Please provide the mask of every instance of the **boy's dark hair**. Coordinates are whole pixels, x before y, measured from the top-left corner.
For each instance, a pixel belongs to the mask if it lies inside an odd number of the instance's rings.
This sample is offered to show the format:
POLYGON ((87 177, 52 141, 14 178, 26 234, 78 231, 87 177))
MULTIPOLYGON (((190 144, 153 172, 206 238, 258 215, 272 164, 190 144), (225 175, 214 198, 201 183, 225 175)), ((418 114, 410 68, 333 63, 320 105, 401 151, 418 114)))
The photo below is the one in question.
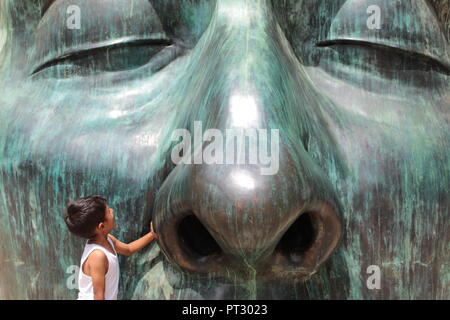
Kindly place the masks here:
POLYGON ((95 229, 99 223, 105 221, 106 199, 98 195, 92 195, 90 196, 78 199, 69 203, 65 213, 64 220, 70 232, 80 237, 88 239, 92 238, 95 234, 95 229))

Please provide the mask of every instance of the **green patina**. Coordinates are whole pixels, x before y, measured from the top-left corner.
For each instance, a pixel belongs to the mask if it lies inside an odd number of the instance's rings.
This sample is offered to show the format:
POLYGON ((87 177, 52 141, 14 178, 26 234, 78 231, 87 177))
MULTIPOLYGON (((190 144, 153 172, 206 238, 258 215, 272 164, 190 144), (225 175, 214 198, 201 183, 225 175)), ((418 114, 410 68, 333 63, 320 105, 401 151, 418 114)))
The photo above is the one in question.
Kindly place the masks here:
MULTIPOLYGON (((121 260, 121 297, 139 299, 231 298, 346 299, 449 299, 449 145, 450 69, 448 5, 447 1, 329 1, 161 0, 103 1, 61 0, 52 5, 41 20, 44 1, 7 1, 0 2, 0 270, 0 298, 76 298, 76 291, 67 289, 67 267, 78 264, 84 241, 69 234, 61 216, 68 201, 88 194, 103 194, 117 214, 115 236, 129 242, 147 231, 153 212, 161 212, 156 221, 162 224, 175 216, 174 207, 182 210, 185 203, 200 203, 211 221, 221 212, 232 230, 239 230, 252 216, 259 224, 275 225, 299 198, 313 202, 328 198, 335 202, 343 223, 343 238, 330 259, 306 280, 261 281, 252 260, 263 252, 239 250, 246 277, 229 267, 228 276, 203 278, 184 273, 164 257, 156 243, 134 257, 121 260), (214 181, 224 179, 228 168, 219 168, 213 172, 176 167, 170 160, 172 130, 183 128, 193 132, 194 121, 201 121, 205 129, 230 127, 230 96, 236 93, 255 96, 262 127, 281 131, 280 174, 257 180, 268 192, 230 199, 214 181), (367 29, 367 5, 378 4, 382 10, 384 27, 376 31, 367 29), (66 30, 67 5, 79 5, 82 12, 82 28, 76 32, 66 30), (377 264, 381 270, 381 290, 368 290, 366 267, 377 264), (194 178, 204 178, 200 193, 193 193, 194 178), (272 215, 256 215, 268 206, 274 207, 272 215), (172 46, 154 40, 177 39, 172 46), (99 43, 110 46, 106 51, 92 46, 99 43), (77 50, 83 50, 83 55, 72 55, 77 50)), ((246 246, 244 235, 235 235, 241 249, 246 246)))

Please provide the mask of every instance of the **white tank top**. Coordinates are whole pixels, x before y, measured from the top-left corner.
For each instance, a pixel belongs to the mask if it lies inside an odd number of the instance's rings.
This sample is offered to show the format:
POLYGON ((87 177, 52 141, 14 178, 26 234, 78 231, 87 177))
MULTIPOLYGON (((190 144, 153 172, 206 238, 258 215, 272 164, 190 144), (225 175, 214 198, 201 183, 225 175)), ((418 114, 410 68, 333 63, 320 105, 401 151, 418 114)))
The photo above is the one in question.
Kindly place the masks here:
POLYGON ((119 265, 118 260, 117 253, 112 241, 109 237, 107 238, 113 249, 115 253, 115 255, 102 246, 95 244, 88 244, 87 240, 84 251, 81 259, 78 280, 79 293, 78 294, 78 300, 94 300, 92 278, 83 272, 83 265, 85 261, 88 257, 92 251, 97 249, 101 250, 105 253, 109 263, 108 270, 105 276, 105 300, 117 300, 118 289, 119 279, 119 265))

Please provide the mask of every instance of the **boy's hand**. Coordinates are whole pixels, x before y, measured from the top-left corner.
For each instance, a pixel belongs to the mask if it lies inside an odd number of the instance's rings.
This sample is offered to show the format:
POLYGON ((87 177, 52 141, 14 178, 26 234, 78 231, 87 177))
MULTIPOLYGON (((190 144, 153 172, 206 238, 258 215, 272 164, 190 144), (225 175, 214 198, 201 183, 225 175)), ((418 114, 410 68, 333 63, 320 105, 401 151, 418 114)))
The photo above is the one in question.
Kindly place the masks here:
POLYGON ((153 223, 151 222, 150 228, 151 227, 150 233, 152 234, 155 239, 156 239, 160 238, 158 236, 154 231, 153 227, 153 223))

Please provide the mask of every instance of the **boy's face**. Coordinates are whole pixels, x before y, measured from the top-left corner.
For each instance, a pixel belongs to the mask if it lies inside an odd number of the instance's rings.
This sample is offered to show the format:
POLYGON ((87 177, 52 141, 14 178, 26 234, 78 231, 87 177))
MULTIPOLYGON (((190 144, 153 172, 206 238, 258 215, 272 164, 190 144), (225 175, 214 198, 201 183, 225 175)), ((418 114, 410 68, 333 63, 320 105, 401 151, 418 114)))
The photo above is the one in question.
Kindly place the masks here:
POLYGON ((105 220, 103 223, 103 230, 104 234, 108 234, 110 231, 116 227, 115 222, 113 209, 106 205, 105 220))

